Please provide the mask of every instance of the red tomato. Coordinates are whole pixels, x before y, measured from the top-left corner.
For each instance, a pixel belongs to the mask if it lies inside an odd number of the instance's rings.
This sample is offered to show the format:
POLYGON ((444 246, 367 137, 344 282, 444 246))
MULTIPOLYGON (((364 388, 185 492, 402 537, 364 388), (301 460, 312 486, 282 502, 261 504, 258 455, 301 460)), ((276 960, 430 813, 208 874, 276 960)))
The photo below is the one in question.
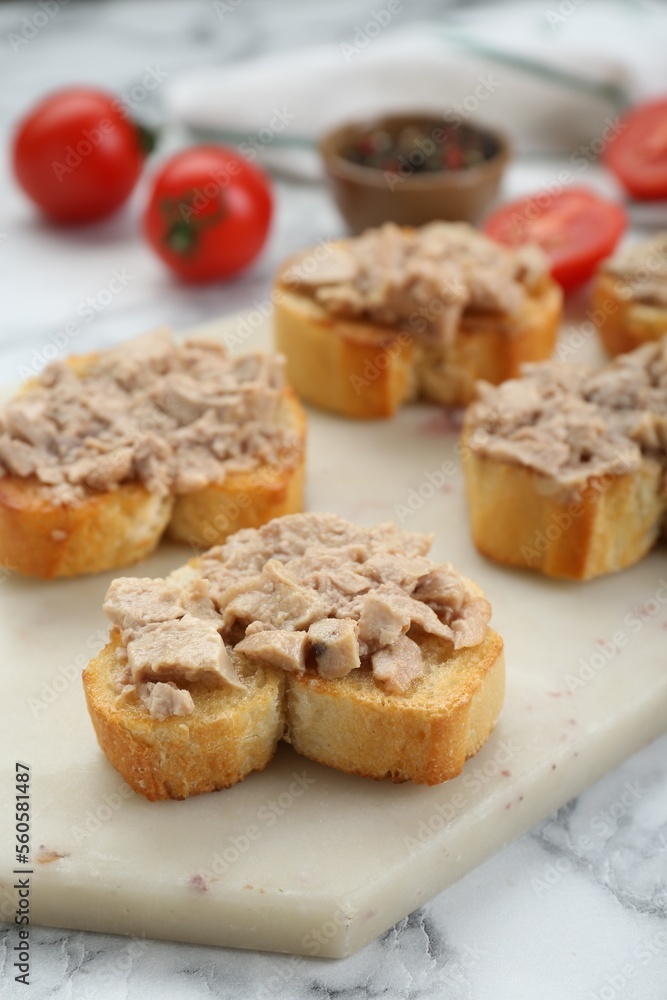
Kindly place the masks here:
POLYGON ((484 223, 484 231, 499 242, 511 246, 515 246, 530 242, 539 244, 550 258, 552 276, 568 291, 587 280, 594 272, 599 261, 611 254, 627 225, 627 215, 620 205, 599 196, 592 190, 582 187, 566 188, 555 194, 544 192, 506 204, 490 215, 484 223))
POLYGON ((268 178, 245 158, 229 149, 216 146, 201 146, 188 149, 169 159, 157 173, 144 221, 147 239, 161 258, 180 276, 191 281, 212 281, 233 275, 248 266, 260 252, 266 240, 272 215, 272 195, 268 178))
POLYGON ((14 170, 19 183, 28 196, 53 220, 64 223, 82 223, 100 219, 116 210, 130 195, 140 174, 144 158, 141 132, 127 117, 121 103, 112 96, 94 89, 76 87, 56 92, 42 100, 22 121, 14 138, 13 157, 14 170))
POLYGON ((603 155, 603 162, 617 177, 629 194, 639 199, 667 198, 667 98, 638 105, 621 121, 622 130, 611 140, 603 155))

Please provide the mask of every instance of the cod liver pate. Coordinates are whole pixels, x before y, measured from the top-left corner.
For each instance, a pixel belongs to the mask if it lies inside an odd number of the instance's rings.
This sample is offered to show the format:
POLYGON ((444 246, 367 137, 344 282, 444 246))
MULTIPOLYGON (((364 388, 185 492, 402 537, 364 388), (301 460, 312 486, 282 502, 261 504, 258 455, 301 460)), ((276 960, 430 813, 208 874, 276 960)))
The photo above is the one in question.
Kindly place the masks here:
POLYGON ((503 247, 464 223, 433 222, 420 228, 408 229, 389 223, 338 244, 330 244, 328 253, 309 274, 297 263, 284 274, 285 282, 312 296, 329 314, 340 318, 369 320, 437 341, 450 342, 465 310, 509 314, 520 311, 530 291, 540 284, 548 273, 548 260, 538 246, 527 245, 514 249, 503 247))
POLYGON ((650 239, 632 246, 603 262, 600 267, 600 271, 613 277, 618 281, 622 295, 626 300, 667 310, 667 232, 660 232, 650 239))
POLYGON ((662 341, 647 344, 630 353, 618 357, 601 369, 550 362, 525 366, 525 376, 496 386, 480 383, 478 401, 471 405, 466 415, 466 431, 468 444, 475 454, 514 463, 536 471, 575 492, 592 476, 619 475, 636 470, 647 456, 667 465, 667 336, 662 341))
POLYGON ((48 488, 51 503, 68 504, 92 490, 107 491, 131 481, 142 483, 150 492, 184 494, 224 480, 228 472, 250 469, 288 453, 296 446, 296 437, 278 421, 284 383, 282 358, 260 352, 230 357, 221 343, 197 337, 175 344, 166 330, 135 339, 101 354, 87 363, 81 374, 74 365, 54 361, 20 395, 0 410, 0 476, 33 477, 42 488, 48 488))
POLYGON ((475 646, 483 641, 491 613, 488 600, 476 593, 449 563, 436 564, 426 556, 432 541, 427 535, 407 532, 390 522, 370 528, 357 527, 332 514, 309 513, 281 517, 258 529, 243 529, 169 580, 120 578, 110 586, 103 609, 120 634, 118 683, 119 697, 138 696, 156 719, 193 712, 192 696, 183 685, 195 681, 214 687, 241 687, 245 683, 232 662, 242 653, 250 663, 268 664, 299 675, 310 669, 326 679, 343 678, 355 670, 368 669, 379 686, 389 692, 404 693, 424 669, 418 638, 426 633, 447 641, 453 649, 475 646))

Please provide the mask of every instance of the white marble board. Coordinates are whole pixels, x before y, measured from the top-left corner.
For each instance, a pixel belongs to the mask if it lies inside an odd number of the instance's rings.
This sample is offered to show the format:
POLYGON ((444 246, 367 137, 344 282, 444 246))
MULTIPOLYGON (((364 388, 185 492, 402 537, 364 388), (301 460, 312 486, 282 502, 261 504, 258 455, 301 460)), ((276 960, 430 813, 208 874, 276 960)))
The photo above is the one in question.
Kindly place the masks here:
MULTIPOLYGON (((149 803, 132 792, 99 751, 85 708, 79 671, 107 634, 101 603, 114 572, 76 580, 45 583, 5 575, 0 588, 0 643, 5 687, 0 716, 2 738, 0 828, 0 867, 0 916, 11 923, 17 900, 12 848, 14 761, 30 764, 32 817, 31 918, 34 923, 200 943, 338 957, 353 953, 667 729, 667 563, 664 547, 625 573, 584 584, 558 582, 496 566, 477 554, 469 537, 455 418, 435 407, 408 406, 393 421, 360 423, 310 411, 308 510, 331 510, 366 525, 392 517, 412 529, 435 533, 434 558, 448 559, 483 586, 494 606, 493 624, 506 640, 507 694, 502 716, 489 742, 457 779, 435 788, 374 783, 313 764, 284 747, 266 771, 229 790, 180 802, 149 803), (424 486, 442 465, 448 471, 440 489, 424 486)), ((167 545, 129 573, 160 576, 190 557, 187 548, 167 545)), ((244 348, 266 342, 267 330, 240 324, 238 317, 219 328, 244 348)), ((635 793, 628 785, 628 810, 635 793)))

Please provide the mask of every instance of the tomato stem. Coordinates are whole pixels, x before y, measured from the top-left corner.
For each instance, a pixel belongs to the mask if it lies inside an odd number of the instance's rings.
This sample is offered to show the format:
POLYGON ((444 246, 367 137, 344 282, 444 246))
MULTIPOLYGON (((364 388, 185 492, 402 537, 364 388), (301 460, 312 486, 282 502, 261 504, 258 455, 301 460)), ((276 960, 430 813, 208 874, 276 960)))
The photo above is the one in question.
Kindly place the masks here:
POLYGON ((134 122, 134 126, 138 135, 140 147, 145 157, 147 157, 155 150, 159 136, 159 129, 149 127, 145 125, 134 122))
POLYGON ((198 218, 192 218, 200 210, 193 207, 198 193, 195 189, 184 193, 180 199, 163 198, 160 208, 165 221, 165 229, 164 242, 172 252, 182 257, 188 257, 194 255, 199 244, 201 231, 217 224, 226 214, 226 208, 221 195, 219 195, 213 212, 198 218))
POLYGON ((165 236, 165 242, 173 252, 181 256, 189 256, 194 250, 198 241, 197 227, 190 222, 182 220, 175 220, 171 224, 165 236))

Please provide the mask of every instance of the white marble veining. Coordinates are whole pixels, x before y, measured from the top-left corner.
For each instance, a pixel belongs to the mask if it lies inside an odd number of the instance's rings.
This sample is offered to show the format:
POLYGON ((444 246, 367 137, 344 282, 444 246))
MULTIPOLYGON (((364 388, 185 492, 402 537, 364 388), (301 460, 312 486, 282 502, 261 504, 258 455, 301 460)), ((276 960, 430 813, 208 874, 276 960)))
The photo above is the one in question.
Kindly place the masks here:
MULTIPOLYGON (((360 953, 345 960, 305 959, 38 928, 32 930, 31 988, 15 985, 11 969, 14 934, 4 930, 0 950, 0 997, 118 998, 122 1000, 261 996, 305 998, 389 997, 514 1000, 519 997, 561 1000, 664 1000, 667 990, 667 740, 663 736, 551 818, 475 870, 360 953)), ((4 157, 0 169, 0 283, 3 309, 0 324, 0 381, 12 382, 40 359, 83 301, 104 289, 114 268, 131 275, 126 288, 85 324, 66 351, 106 345, 163 321, 181 329, 220 314, 265 304, 274 267, 286 253, 341 230, 339 221, 320 187, 279 183, 277 217, 271 242, 259 265, 232 285, 192 290, 173 284, 135 235, 141 190, 126 213, 85 231, 56 232, 38 222, 14 186, 4 157)), ((150 66, 172 75, 182 69, 330 39, 342 41, 377 4, 348 1, 310 3, 240 0, 221 20, 209 0, 112 0, 103 4, 77 4, 72 0, 18 49, 8 39, 41 9, 37 3, 7 3, 0 6, 0 123, 3 144, 13 121, 42 91, 72 80, 88 80, 123 91, 138 83, 150 66)), ((509 192, 551 177, 555 168, 537 165, 509 174, 509 192)), ((405 5, 405 21, 443 17, 447 5, 431 0, 405 5)), ((159 118, 159 90, 149 93, 138 109, 159 118)), ((590 340, 572 339, 573 357, 585 356, 590 340)), ((582 320, 583 301, 570 305, 571 324, 582 320)), ((180 141, 178 134, 165 134, 166 149, 180 141)), ((15 752, 3 742, 3 755, 15 752)))

